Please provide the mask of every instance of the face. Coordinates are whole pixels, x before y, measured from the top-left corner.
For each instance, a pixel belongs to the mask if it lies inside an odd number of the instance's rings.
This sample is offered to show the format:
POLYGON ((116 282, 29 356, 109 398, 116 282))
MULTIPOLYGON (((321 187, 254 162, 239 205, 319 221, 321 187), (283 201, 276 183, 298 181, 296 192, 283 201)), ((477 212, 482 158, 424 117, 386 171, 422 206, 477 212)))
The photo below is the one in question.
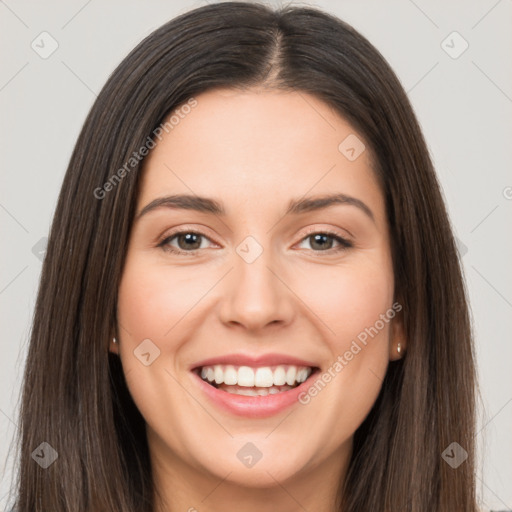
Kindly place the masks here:
POLYGON ((370 152, 355 129, 325 104, 307 93, 258 90, 238 91, 219 89, 196 96, 196 106, 181 111, 146 159, 118 299, 118 344, 110 347, 120 356, 130 392, 146 423, 152 462, 161 474, 227 481, 254 488, 313 476, 331 479, 341 475, 350 455, 353 434, 369 412, 378 395, 390 359, 397 358, 396 341, 402 341, 394 295, 394 281, 384 199, 373 171, 370 152))

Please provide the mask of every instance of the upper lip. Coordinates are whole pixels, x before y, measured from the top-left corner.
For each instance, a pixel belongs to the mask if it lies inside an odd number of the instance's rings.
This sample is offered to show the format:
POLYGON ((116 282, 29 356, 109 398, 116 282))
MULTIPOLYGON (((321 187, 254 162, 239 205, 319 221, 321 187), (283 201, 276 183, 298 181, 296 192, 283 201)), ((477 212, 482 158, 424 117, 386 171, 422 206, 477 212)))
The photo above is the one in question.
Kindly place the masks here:
POLYGON ((272 353, 261 355, 233 354, 228 354, 210 358, 194 363, 191 367, 192 370, 206 366, 212 366, 217 364, 221 364, 239 366, 260 367, 265 366, 288 365, 291 365, 316 368, 318 366, 313 362, 298 358, 286 354, 272 353))

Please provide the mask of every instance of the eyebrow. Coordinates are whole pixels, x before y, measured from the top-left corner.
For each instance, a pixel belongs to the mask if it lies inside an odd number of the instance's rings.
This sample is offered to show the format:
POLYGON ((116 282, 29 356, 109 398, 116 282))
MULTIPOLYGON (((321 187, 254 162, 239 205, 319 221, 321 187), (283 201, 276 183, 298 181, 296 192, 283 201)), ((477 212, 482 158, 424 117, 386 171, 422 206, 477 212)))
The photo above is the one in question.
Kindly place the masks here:
MULTIPOLYGON (((157 198, 152 201, 143 208, 136 216, 136 221, 144 215, 158 208, 165 207, 175 209, 183 209, 190 210, 222 216, 227 215, 222 203, 214 199, 195 195, 180 194, 157 198)), ((358 208, 366 214, 371 220, 375 222, 375 218, 371 209, 362 200, 344 194, 338 193, 298 199, 289 202, 285 215, 296 215, 308 212, 321 210, 331 206, 340 204, 354 206, 358 208)))

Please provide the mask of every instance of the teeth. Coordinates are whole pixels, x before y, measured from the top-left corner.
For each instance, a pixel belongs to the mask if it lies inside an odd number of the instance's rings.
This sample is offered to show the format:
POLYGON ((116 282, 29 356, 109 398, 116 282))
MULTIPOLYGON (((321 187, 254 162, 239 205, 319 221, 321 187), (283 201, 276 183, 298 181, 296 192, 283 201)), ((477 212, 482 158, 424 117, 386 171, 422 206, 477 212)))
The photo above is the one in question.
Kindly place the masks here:
POLYGON ((274 386, 267 388, 252 389, 250 388, 243 388, 235 386, 223 386, 222 390, 232 394, 235 394, 247 396, 266 396, 270 394, 276 394, 293 388, 290 386, 280 386, 278 387, 274 386))
POLYGON ((239 386, 250 387, 254 387, 254 371, 252 368, 245 366, 241 366, 238 370, 237 382, 239 386))
POLYGON ((291 386, 295 383, 297 372, 296 368, 292 366, 291 366, 287 368, 286 377, 286 383, 291 386))
POLYGON ((257 369, 255 374, 254 385, 258 387, 270 387, 274 384, 273 377, 273 373, 271 369, 267 367, 257 369))
MULTIPOLYGON (((272 389, 276 386, 294 386, 303 382, 308 378, 312 371, 311 367, 299 367, 292 365, 281 365, 273 367, 262 367, 254 368, 247 366, 236 367, 232 365, 215 365, 202 367, 200 374, 202 379, 208 382, 218 384, 216 385, 224 384, 230 386, 238 386, 250 388, 255 387, 272 389)), ((272 394, 280 391, 271 391, 272 394)))
POLYGON ((274 370, 273 377, 274 383, 276 386, 283 385, 286 383, 286 370, 283 366, 279 366, 274 370))
POLYGON ((225 384, 230 385, 236 385, 238 380, 237 375, 237 370, 231 365, 229 365, 225 367, 224 371, 224 375, 223 379, 225 384))
POLYGON ((296 380, 301 383, 305 381, 306 380, 308 376, 307 371, 305 368, 301 368, 297 373, 296 380))
POLYGON ((221 367, 217 365, 217 366, 214 367, 214 379, 217 384, 223 383, 224 379, 223 372, 221 367))

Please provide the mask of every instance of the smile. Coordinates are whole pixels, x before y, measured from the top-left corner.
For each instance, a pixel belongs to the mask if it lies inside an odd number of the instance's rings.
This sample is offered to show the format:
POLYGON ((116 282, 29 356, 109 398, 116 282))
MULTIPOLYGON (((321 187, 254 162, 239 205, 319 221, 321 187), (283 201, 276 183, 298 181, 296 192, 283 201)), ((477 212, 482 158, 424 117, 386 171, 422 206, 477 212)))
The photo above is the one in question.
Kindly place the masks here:
POLYGON ((251 418, 262 418, 271 416, 280 412, 298 402, 299 395, 307 390, 314 382, 314 376, 320 372, 320 367, 291 364, 278 364, 270 366, 223 364, 216 362, 216 364, 207 364, 193 368, 192 373, 196 382, 208 400, 225 412, 251 418))
POLYGON ((254 368, 249 366, 219 365, 205 366, 199 369, 198 372, 202 379, 216 388, 229 393, 248 396, 266 396, 270 394, 275 394, 295 388, 309 377, 313 371, 313 367, 307 367, 292 365, 267 366, 254 368))

